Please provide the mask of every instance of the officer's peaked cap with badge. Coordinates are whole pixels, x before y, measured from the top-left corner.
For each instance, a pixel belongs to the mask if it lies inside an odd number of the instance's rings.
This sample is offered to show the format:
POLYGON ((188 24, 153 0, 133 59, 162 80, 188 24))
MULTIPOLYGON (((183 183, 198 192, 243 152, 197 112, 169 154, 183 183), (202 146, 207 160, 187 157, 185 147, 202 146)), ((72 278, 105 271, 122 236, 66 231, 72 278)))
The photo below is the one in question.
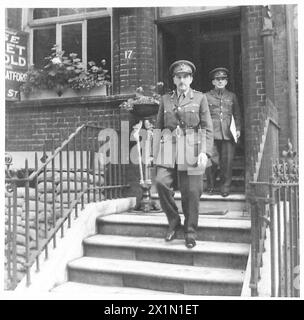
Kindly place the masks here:
POLYGON ((184 73, 193 74, 196 70, 196 69, 195 65, 191 62, 187 60, 180 60, 173 62, 169 68, 169 73, 174 76, 175 75, 179 73, 184 73))
POLYGON ((227 68, 221 67, 219 67, 214 69, 209 72, 209 75, 212 80, 216 78, 228 78, 229 70, 227 68))

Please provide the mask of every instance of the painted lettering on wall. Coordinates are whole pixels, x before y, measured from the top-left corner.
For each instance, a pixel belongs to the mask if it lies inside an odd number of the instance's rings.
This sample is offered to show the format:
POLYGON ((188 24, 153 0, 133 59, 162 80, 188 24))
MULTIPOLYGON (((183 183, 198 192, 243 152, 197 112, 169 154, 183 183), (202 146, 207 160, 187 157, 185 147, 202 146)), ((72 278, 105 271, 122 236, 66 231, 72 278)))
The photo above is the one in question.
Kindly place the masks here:
POLYGON ((133 50, 125 50, 125 59, 130 60, 132 58, 133 50))
POLYGON ((27 49, 28 33, 20 31, 6 30, 5 37, 5 64, 6 68, 5 72, 6 88, 6 100, 19 100, 19 96, 20 94, 19 90, 20 84, 26 80, 26 72, 28 68, 27 53, 27 49))

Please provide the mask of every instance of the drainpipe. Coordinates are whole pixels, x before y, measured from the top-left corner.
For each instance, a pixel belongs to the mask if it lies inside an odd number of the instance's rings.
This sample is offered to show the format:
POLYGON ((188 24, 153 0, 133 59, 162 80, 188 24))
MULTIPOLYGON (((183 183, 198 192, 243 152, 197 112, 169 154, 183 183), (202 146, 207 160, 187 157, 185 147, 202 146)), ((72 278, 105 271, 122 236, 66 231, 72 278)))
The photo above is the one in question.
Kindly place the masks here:
POLYGON ((295 54, 295 45, 293 20, 294 20, 293 12, 294 6, 292 5, 285 5, 286 20, 287 42, 287 48, 288 70, 288 82, 289 104, 289 119, 290 139, 294 150, 298 151, 298 142, 297 138, 298 134, 297 113, 297 105, 296 82, 296 77, 295 54))
MULTIPOLYGON (((264 6, 263 28, 261 32, 261 35, 263 39, 264 54, 265 74, 265 85, 266 103, 266 107, 269 103, 273 105, 275 101, 274 86, 274 68, 273 49, 273 45, 274 31, 269 6, 264 6)), ((267 114, 269 111, 267 109, 267 114)))

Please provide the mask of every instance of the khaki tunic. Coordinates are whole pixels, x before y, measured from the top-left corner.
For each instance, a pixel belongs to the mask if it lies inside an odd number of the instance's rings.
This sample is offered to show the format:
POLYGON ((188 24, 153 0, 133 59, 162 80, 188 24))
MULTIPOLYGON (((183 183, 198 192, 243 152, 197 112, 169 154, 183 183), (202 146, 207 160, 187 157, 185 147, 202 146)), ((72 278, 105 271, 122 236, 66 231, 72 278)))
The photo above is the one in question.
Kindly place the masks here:
POLYGON ((236 130, 240 131, 241 127, 241 121, 240 110, 237 98, 234 93, 224 89, 222 95, 219 94, 218 91, 213 89, 205 94, 207 98, 211 116, 213 121, 214 140, 229 140, 233 138, 230 131, 230 127, 232 115, 234 116, 236 126, 236 130))
POLYGON ((206 153, 209 158, 212 154, 213 138, 213 127, 206 97, 203 93, 190 89, 181 103, 179 103, 176 91, 162 96, 158 113, 155 129, 153 133, 154 137, 154 163, 159 166, 170 168, 174 168, 177 163, 177 170, 186 170, 190 171, 195 169, 197 165, 197 155, 202 152, 206 153), (174 110, 178 110, 179 118, 178 120, 174 110), (182 127, 182 130, 177 129, 178 126, 182 127))

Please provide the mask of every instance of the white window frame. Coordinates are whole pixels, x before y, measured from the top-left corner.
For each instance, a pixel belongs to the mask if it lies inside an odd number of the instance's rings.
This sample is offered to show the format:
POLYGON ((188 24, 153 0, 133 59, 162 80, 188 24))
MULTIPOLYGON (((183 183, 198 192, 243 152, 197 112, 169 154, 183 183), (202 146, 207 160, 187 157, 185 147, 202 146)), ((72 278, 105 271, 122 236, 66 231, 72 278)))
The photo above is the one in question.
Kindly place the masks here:
POLYGON ((87 20, 83 20, 81 21, 77 21, 65 23, 56 24, 56 46, 57 44, 59 50, 62 51, 62 27, 65 26, 75 24, 81 24, 81 28, 82 32, 81 31, 82 39, 82 61, 84 64, 84 66, 87 66, 87 49, 86 51, 87 45, 87 20))
POLYGON ((41 29, 48 26, 55 26, 56 30, 56 44, 61 51, 62 47, 62 36, 61 29, 63 25, 73 24, 78 23, 82 23, 82 60, 85 66, 87 66, 87 20, 90 19, 106 17, 110 17, 110 32, 111 44, 110 42, 111 50, 111 76, 113 76, 113 29, 112 8, 108 8, 98 11, 89 12, 78 14, 67 15, 47 18, 37 19, 33 19, 33 14, 34 8, 28 10, 28 20, 26 29, 28 29, 30 34, 29 41, 30 55, 30 64, 33 65, 33 36, 34 30, 41 29))

